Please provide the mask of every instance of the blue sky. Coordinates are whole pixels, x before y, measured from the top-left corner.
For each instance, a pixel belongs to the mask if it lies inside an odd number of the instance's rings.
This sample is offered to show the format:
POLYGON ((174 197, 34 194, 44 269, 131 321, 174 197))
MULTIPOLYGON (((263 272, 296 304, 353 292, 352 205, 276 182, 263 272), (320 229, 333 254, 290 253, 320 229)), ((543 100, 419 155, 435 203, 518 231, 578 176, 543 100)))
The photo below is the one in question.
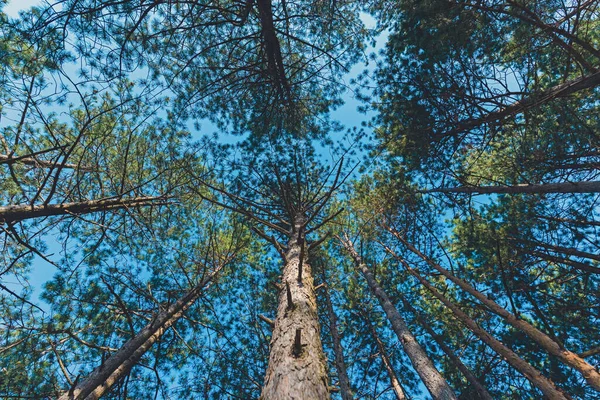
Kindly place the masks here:
POLYGON ((8 0, 8 4, 4 6, 3 12, 7 14, 8 16, 13 17, 18 17, 18 12, 22 10, 28 9, 33 6, 41 4, 43 2, 40 0, 8 0))
MULTIPOLYGON (((344 104, 331 114, 332 118, 342 123, 348 129, 355 127, 360 127, 363 122, 369 120, 371 116, 360 113, 357 109, 362 103, 356 99, 352 91, 348 90, 343 96, 344 104)), ((42 307, 46 308, 39 298, 43 285, 52 278, 57 269, 37 256, 33 263, 29 281, 33 289, 32 300, 37 303, 41 303, 42 307)), ((43 0, 8 0, 2 11, 10 17, 18 18, 19 11, 26 10, 37 5, 48 4, 43 0)), ((48 247, 45 253, 52 260, 59 262, 62 249, 57 237, 58 232, 54 231, 46 235, 45 240, 48 247)), ((210 121, 203 121, 201 131, 193 135, 197 139, 204 135, 209 135, 219 130, 210 121)), ((350 80, 357 77, 367 66, 362 62, 353 67, 343 80, 350 87, 350 80)), ((368 28, 374 27, 375 20, 367 14, 362 14, 363 21, 368 28)), ((220 132, 220 139, 224 142, 235 142, 240 139, 220 132)), ((384 34, 379 38, 376 48, 380 49, 388 36, 384 34)), ((18 282, 4 282, 16 290, 22 285, 18 282)), ((329 154, 322 154, 327 161, 329 154)), ((376 51, 372 47, 367 52, 376 51)))

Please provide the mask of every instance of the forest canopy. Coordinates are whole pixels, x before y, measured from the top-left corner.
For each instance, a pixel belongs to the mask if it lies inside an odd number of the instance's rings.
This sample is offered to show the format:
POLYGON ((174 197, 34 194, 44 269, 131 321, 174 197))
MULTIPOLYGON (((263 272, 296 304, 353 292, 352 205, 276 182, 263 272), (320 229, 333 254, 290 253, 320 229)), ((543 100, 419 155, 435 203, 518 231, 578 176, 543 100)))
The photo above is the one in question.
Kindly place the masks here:
POLYGON ((0 399, 439 399, 600 399, 600 13, 599 0, 302 0, 68 0, 44 1, 11 17, 5 12, 6 0, 0 1, 0 399))

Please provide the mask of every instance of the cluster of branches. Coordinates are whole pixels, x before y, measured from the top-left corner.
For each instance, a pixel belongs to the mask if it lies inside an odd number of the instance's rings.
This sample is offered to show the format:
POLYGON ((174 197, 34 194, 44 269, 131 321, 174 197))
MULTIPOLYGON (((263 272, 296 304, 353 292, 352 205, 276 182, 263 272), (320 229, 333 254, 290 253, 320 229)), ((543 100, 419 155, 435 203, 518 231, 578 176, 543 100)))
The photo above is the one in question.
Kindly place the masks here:
POLYGON ((390 34, 384 58, 376 70, 378 168, 349 183, 354 171, 346 149, 325 164, 313 143, 328 132, 327 112, 339 102, 343 74, 363 52, 365 34, 359 14, 362 4, 350 1, 116 1, 67 0, 26 13, 19 22, 2 16, 3 45, 13 57, 2 60, 3 135, 0 156, 0 225, 2 232, 1 352, 9 362, 0 371, 0 396, 50 396, 59 398, 138 397, 331 398, 415 398, 425 389, 435 399, 477 398, 590 398, 600 391, 598 309, 597 205, 599 152, 597 3, 592 1, 382 1, 363 4, 390 34), (249 134, 238 147, 192 143, 189 120, 207 119, 228 132, 249 134), (41 294, 46 306, 33 299, 27 285, 28 271, 41 265, 57 268, 41 294), (10 279, 17 279, 26 290, 12 290, 10 279), (71 59, 79 62, 78 79, 74 78, 71 59), (62 246, 60 259, 52 255, 56 242, 62 246))
MULTIPOLYGON (((382 215, 367 214, 375 226, 363 232, 379 240, 381 248, 368 247, 374 254, 364 253, 369 260, 380 258, 385 270, 405 277, 411 285, 399 281, 389 287, 392 300, 398 290, 410 300, 402 308, 410 315, 415 302, 442 328, 446 339, 452 338, 475 369, 487 372, 479 377, 493 397, 503 396, 495 389, 513 387, 522 394, 539 389, 547 398, 595 397, 597 388, 596 365, 598 282, 597 234, 598 166, 598 40, 592 32, 599 22, 596 2, 478 1, 437 2, 422 4, 406 0, 397 11, 386 4, 377 9, 382 25, 393 29, 386 51, 387 60, 378 71, 381 149, 390 162, 380 175, 382 215), (522 375, 500 375, 503 367, 487 363, 481 356, 490 350, 522 375), (445 224, 427 215, 428 203, 448 219, 445 224), (387 200, 384 193, 401 192, 387 200), (478 338, 474 343, 465 342, 469 336, 478 338), (420 298, 410 295, 417 289, 420 298)), ((461 369, 448 354, 444 370, 448 375, 461 369)), ((471 385, 481 398, 490 398, 471 385)), ((427 336, 435 339, 435 327, 427 336)))

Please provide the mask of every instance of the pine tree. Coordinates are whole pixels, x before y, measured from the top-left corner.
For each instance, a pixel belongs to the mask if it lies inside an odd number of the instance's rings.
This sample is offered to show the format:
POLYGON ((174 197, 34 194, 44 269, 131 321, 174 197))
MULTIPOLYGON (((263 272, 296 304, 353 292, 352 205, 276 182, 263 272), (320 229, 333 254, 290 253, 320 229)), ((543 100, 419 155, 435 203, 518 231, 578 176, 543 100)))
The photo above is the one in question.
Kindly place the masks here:
POLYGON ((600 271, 597 230, 600 60, 599 11, 595 1, 515 0, 249 1, 129 1, 61 0, 54 4, 42 4, 12 19, 0 12, 0 271, 0 398, 158 398, 329 399, 431 398, 438 399, 596 398, 600 389, 597 309, 600 271), (375 117, 358 128, 333 119, 333 113, 351 94, 375 117), (369 68, 354 78, 352 67, 361 61, 369 68))

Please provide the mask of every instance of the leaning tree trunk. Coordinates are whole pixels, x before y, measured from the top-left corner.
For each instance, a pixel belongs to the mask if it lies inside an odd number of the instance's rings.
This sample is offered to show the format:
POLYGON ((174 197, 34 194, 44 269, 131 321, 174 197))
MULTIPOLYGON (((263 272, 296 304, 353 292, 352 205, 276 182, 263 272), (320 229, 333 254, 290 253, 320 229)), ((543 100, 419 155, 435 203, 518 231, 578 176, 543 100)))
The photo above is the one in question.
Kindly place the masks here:
POLYGON ((600 347, 597 347, 590 349, 579 354, 582 358, 593 356, 597 354, 600 354, 600 347))
POLYGON ((503 185, 489 186, 468 186, 445 188, 432 189, 423 191, 425 193, 433 193, 437 192, 444 193, 458 193, 481 194, 535 194, 558 193, 600 193, 600 181, 586 181, 584 182, 568 182, 540 184, 520 184, 508 186, 503 185))
POLYGON ((70 169, 74 169, 80 171, 92 171, 93 168, 86 166, 75 164, 65 164, 58 161, 50 161, 38 159, 34 155, 15 157, 5 154, 0 154, 0 165, 3 164, 11 165, 17 163, 36 167, 47 168, 55 168, 59 166, 63 168, 70 169))
POLYGON ((514 368, 522 374, 550 400, 562 400, 571 399, 571 397, 565 393, 554 384, 554 382, 544 376, 535 368, 530 364, 521 358, 509 348, 501 342, 493 337, 458 307, 450 301, 415 270, 409 266, 405 260, 400 259, 400 261, 409 272, 414 276, 438 299, 470 330, 485 343, 502 357, 514 368))
POLYGON ((456 400, 457 398, 453 391, 434 365, 408 328, 405 322, 385 292, 378 284, 373 274, 364 263, 352 245, 349 241, 341 241, 354 260, 357 267, 364 276, 371 291, 377 298, 391 324, 393 329, 415 369, 434 400, 456 400))
POLYGON ((530 108, 539 106, 548 102, 556 98, 565 97, 577 92, 595 87, 600 85, 600 72, 594 72, 594 73, 570 80, 550 88, 539 92, 535 92, 526 97, 499 110, 488 113, 478 118, 459 122, 455 128, 445 133, 443 136, 453 136, 463 132, 467 132, 484 124, 501 120, 509 116, 520 113, 530 108))
MULTIPOLYGON (((399 234, 391 228, 386 229, 401 241, 409 250, 417 255, 425 261, 432 267, 463 290, 478 299, 494 313, 504 318, 506 322, 525 333, 549 353, 556 357, 562 362, 572 367, 580 372, 590 386, 597 390, 600 390, 600 373, 590 364, 577 354, 566 349, 546 334, 531 324, 524 320, 519 318, 502 307, 497 303, 480 292, 468 283, 452 274, 452 273, 430 259, 408 242, 399 234)), ((403 262, 395 253, 388 248, 385 249, 396 258, 403 262)))
POLYGON ((139 207, 144 206, 168 204, 168 197, 164 196, 158 196, 154 197, 114 198, 57 204, 49 204, 31 205, 27 204, 3 206, 0 207, 0 223, 13 223, 28 219, 42 217, 77 214, 85 214, 97 212, 139 207))
POLYGON ((570 256, 579 257, 597 261, 600 261, 600 255, 592 253, 582 251, 575 248, 571 248, 559 246, 541 242, 528 240, 520 238, 512 237, 509 240, 515 243, 522 242, 554 251, 555 252, 570 256))
POLYGON ((418 322, 435 341, 442 350, 448 357, 450 360, 465 377, 467 380, 473 387, 478 394, 481 400, 493 400, 493 398, 473 373, 449 347, 445 344, 442 336, 436 333, 422 316, 404 297, 400 298, 406 308, 413 314, 418 322))
POLYGON ((537 215, 537 218, 551 221, 560 223, 571 224, 582 226, 600 226, 600 221, 592 221, 579 219, 579 220, 575 219, 563 218, 554 217, 539 215, 537 215))
POLYGON ((333 308, 329 292, 329 288, 325 279, 325 272, 323 271, 324 294, 329 322, 329 329, 332 337, 333 347, 335 358, 336 370, 337 370, 342 400, 352 400, 353 398, 347 373, 346 366, 344 359, 343 350, 339 333, 337 326, 337 318, 333 308))
POLYGON ((135 336, 128 341, 115 353, 108 358, 103 364, 98 367, 86 378, 68 391, 62 394, 58 400, 93 400, 98 399, 105 394, 138 363, 141 358, 164 333, 170 327, 182 316, 184 311, 190 307, 201 295, 205 287, 223 267, 219 266, 198 284, 175 303, 157 315, 155 319, 147 325, 135 336))
POLYGON ((585 262, 575 261, 569 258, 560 257, 549 254, 545 252, 540 251, 530 250, 528 253, 543 260, 558 264, 562 264, 568 266, 573 267, 573 269, 579 270, 587 273, 600 274, 600 268, 591 265, 585 262))
POLYGON ((369 320, 367 316, 363 314, 363 318, 367 324, 371 333, 371 334, 375 341, 379 351, 380 357, 388 375, 390 382, 392 388, 395 394, 397 400, 406 400, 406 396, 398 378, 396 374, 390 359, 387 353, 384 345, 377 332, 375 328, 369 320))
POLYGON ((301 218, 297 218, 289 243, 282 275, 282 289, 279 295, 279 302, 277 315, 272 333, 269 362, 261 396, 262 400, 302 400, 329 399, 330 395, 327 382, 326 363, 320 337, 320 329, 317 312, 317 305, 311 268, 306 259, 306 255, 301 218))

